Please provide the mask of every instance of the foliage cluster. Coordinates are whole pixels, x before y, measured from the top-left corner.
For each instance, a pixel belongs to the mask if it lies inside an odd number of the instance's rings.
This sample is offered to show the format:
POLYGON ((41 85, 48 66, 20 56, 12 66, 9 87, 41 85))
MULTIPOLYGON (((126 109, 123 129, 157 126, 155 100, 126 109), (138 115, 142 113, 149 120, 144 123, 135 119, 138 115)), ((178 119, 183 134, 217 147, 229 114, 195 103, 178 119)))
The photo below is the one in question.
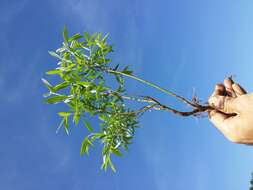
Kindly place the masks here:
POLYGON ((113 51, 112 45, 108 45, 106 40, 108 35, 102 37, 101 33, 97 33, 90 35, 86 32, 82 35, 78 33, 68 38, 68 33, 65 27, 63 34, 64 41, 61 47, 55 51, 48 52, 59 61, 56 68, 47 72, 48 75, 55 75, 60 77, 61 82, 56 85, 52 85, 45 79, 41 79, 50 92, 44 95, 48 104, 54 104, 63 103, 67 105, 68 110, 57 113, 62 119, 57 131, 63 126, 67 134, 69 134, 71 120, 76 125, 85 125, 89 133, 83 140, 80 153, 81 155, 88 154, 89 148, 93 145, 95 140, 100 141, 103 146, 102 154, 103 160, 102 168, 106 170, 109 165, 115 172, 115 168, 111 160, 111 154, 121 156, 122 149, 127 150, 133 136, 138 123, 137 118, 138 113, 126 108, 122 95, 125 91, 124 84, 124 78, 120 73, 131 75, 132 71, 128 70, 128 66, 119 71, 119 64, 112 68, 112 64, 108 54, 113 51), (100 121, 100 127, 99 132, 95 132, 88 120, 88 116, 97 117, 100 121), (116 90, 106 85, 105 75, 109 75, 118 84, 116 90), (81 119, 83 122, 79 122, 81 119))

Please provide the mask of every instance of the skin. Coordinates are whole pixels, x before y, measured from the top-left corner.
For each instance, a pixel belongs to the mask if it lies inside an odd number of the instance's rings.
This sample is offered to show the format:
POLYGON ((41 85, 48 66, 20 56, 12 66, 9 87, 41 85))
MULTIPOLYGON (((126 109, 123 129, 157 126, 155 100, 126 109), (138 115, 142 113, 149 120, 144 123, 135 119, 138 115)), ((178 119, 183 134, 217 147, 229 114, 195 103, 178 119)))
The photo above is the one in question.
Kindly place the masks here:
POLYGON ((210 97, 208 101, 209 105, 216 109, 209 112, 209 119, 218 130, 229 140, 235 143, 242 144, 253 145, 253 93, 247 93, 240 85, 235 83, 231 78, 227 78, 229 79, 225 79, 223 84, 218 84, 216 85, 213 93, 210 97))

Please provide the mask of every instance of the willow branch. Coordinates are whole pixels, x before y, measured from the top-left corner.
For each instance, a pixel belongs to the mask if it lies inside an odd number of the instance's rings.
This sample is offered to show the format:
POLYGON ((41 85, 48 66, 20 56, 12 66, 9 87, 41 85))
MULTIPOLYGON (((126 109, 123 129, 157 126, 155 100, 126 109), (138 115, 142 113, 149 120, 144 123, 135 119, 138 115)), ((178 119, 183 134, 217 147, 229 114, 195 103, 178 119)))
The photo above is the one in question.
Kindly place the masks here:
POLYGON ((122 75, 136 80, 142 83, 146 84, 163 92, 174 97, 187 104, 191 106, 192 107, 196 108, 197 106, 196 104, 190 101, 183 97, 176 94, 161 87, 153 83, 147 81, 135 76, 128 74, 118 71, 116 71, 108 69, 109 70, 105 70, 109 73, 112 73, 122 75))
POLYGON ((196 108, 191 111, 185 112, 177 110, 168 106, 166 106, 160 103, 160 102, 153 98, 148 96, 146 96, 146 98, 152 101, 158 105, 159 106, 154 108, 154 109, 159 110, 164 110, 168 111, 177 115, 184 116, 195 116, 199 114, 199 113, 206 112, 210 110, 212 110, 215 109, 210 106, 206 106, 198 104, 195 103, 196 107, 196 108))

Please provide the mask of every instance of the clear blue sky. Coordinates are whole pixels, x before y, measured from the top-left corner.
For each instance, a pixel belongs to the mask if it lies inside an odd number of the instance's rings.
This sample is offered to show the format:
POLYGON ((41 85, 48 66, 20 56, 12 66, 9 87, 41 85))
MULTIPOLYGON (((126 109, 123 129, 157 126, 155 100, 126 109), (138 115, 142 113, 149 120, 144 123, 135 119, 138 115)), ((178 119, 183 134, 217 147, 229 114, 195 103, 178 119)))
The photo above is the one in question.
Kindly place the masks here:
MULTIPOLYGON (((62 132, 56 135, 55 131, 60 121, 56 114, 60 107, 44 105, 42 95, 46 90, 40 80, 46 71, 55 67, 55 60, 48 55, 47 51, 56 49, 62 42, 61 32, 65 23, 71 33, 84 31, 110 33, 110 40, 115 46, 114 63, 131 64, 136 75, 190 98, 194 88, 201 100, 206 101, 216 83, 223 81, 224 77, 234 74, 237 81, 252 92, 253 78, 253 2, 249 0, 240 1, 236 0, 132 0, 125 1, 113 0, 102 1, 94 0, 46 0, 42 1, 22 0, 1 0, 0 11, 0 107, 1 111, 0 118, 0 189, 9 190, 43 190, 47 189, 76 190, 135 190, 139 189, 152 190, 181 190, 185 189, 196 190, 229 190, 248 189, 251 172, 253 171, 253 148, 249 146, 236 145, 229 142, 209 123, 207 118, 200 119, 176 117, 167 113, 152 112, 143 117, 135 139, 128 153, 122 158, 113 158, 118 169, 115 174, 110 171, 106 173, 100 170, 100 151, 92 151, 89 158, 79 156, 80 145, 86 130, 81 127, 72 129, 69 137, 62 132)), ((166 104, 184 108, 169 97, 131 80, 127 80, 130 92, 153 95, 166 104)))

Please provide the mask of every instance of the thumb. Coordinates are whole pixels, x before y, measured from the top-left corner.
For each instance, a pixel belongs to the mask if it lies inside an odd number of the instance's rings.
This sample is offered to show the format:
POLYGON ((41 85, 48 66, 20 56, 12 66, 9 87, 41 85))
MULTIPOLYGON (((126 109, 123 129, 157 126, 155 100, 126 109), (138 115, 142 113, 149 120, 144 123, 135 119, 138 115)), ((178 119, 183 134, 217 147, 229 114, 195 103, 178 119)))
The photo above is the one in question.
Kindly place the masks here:
POLYGON ((229 114, 230 114, 238 112, 236 102, 236 98, 231 97, 227 96, 223 96, 215 95, 209 98, 208 102, 210 106, 215 108, 222 112, 229 114))

